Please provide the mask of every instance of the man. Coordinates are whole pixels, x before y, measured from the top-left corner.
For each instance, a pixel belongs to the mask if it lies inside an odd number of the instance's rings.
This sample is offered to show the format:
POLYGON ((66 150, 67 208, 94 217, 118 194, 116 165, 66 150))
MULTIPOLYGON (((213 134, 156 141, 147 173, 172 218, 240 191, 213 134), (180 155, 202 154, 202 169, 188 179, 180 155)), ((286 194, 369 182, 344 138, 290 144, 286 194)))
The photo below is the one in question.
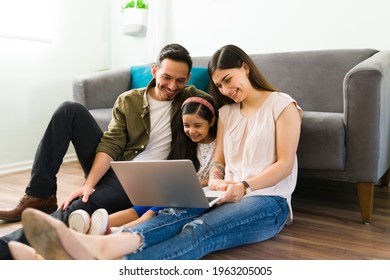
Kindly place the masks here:
MULTIPOLYGON (((86 175, 86 180, 83 186, 71 193, 65 201, 61 203, 59 209, 50 215, 67 223, 70 213, 77 209, 84 209, 91 215, 97 208, 104 208, 110 213, 131 207, 132 205, 113 172, 110 168, 110 162, 114 160, 134 160, 167 159, 171 146, 171 140, 175 135, 181 121, 180 114, 180 107, 183 101, 190 96, 206 94, 192 86, 185 86, 189 79, 192 66, 192 60, 187 50, 178 44, 171 44, 164 47, 159 54, 156 64, 152 64, 152 70, 153 79, 146 88, 131 90, 120 95, 113 108, 113 116, 107 132, 103 135, 99 127, 86 108, 76 102, 65 102, 57 109, 52 118, 38 148, 34 162, 30 181, 26 189, 26 194, 13 209, 5 210, 0 210, 0 219, 11 221, 20 220, 21 214, 24 209, 31 207, 47 212, 53 211, 57 207, 56 194, 56 177, 70 141, 72 142, 83 170, 86 175)), ((0 259, 11 259, 8 248, 8 242, 12 240, 28 243, 23 234, 23 229, 20 229, 0 238, 0 259)))

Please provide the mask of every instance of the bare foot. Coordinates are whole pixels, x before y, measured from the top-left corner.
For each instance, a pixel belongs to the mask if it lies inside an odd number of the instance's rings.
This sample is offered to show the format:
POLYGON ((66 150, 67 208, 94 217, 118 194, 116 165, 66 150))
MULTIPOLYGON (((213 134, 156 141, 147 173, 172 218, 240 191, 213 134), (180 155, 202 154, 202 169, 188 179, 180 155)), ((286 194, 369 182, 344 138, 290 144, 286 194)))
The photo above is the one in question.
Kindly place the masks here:
POLYGON ((20 242, 12 241, 10 241, 8 245, 10 250, 11 254, 15 260, 44 260, 44 259, 41 255, 37 253, 35 249, 27 245, 20 242))
POLYGON ((22 222, 27 240, 34 249, 46 259, 53 260, 51 259, 66 260, 74 259, 85 260, 96 259, 79 241, 71 232, 71 230, 62 222, 39 210, 28 208, 22 212, 22 222))
POLYGON ((79 260, 102 259, 118 259, 137 250, 141 245, 142 240, 140 236, 129 232, 125 232, 111 235, 96 236, 80 233, 70 229, 61 221, 56 219, 45 213, 36 209, 28 208, 22 212, 22 222, 24 229, 25 235, 31 246, 46 259, 57 259, 64 260, 75 259, 79 260))

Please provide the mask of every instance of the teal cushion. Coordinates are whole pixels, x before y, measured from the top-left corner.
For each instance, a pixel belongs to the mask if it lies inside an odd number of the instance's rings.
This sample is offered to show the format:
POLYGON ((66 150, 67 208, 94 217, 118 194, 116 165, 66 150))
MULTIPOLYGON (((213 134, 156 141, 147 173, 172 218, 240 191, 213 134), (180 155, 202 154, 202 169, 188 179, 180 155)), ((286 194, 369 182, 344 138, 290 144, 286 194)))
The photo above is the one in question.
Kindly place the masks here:
MULTIPOLYGON (((139 65, 137 66, 131 66, 130 74, 131 76, 130 89, 146 87, 153 77, 151 71, 151 65, 139 65)), ((193 85, 197 88, 203 91, 206 91, 210 80, 209 77, 207 68, 201 67, 193 67, 191 73, 191 77, 187 85, 193 85)))
POLYGON ((153 77, 151 71, 151 65, 141 65, 137 66, 131 66, 130 74, 131 76, 130 89, 141 88, 146 87, 153 77))
POLYGON ((210 79, 208 73, 208 69, 203 67, 193 67, 191 71, 191 76, 189 81, 188 84, 192 84, 193 85, 198 89, 203 90, 201 91, 206 91, 208 87, 210 79))

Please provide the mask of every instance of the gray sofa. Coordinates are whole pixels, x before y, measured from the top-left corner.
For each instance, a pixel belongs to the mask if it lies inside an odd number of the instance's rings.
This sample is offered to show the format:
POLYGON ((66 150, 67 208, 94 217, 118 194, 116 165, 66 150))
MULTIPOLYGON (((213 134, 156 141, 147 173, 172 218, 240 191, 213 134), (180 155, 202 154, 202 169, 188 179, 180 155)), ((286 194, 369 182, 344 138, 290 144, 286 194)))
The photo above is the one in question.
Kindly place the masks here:
MULTIPOLYGON (((336 180, 356 183, 362 219, 364 223, 371 223, 374 198, 374 185, 379 182, 384 185, 389 184, 390 148, 390 52, 371 49, 346 49, 342 50, 324 50, 250 55, 268 80, 280 90, 289 94, 296 99, 304 111, 301 137, 298 150, 299 173, 300 177, 336 180)), ((74 79, 74 99, 87 107, 98 122, 102 130, 106 130, 111 116, 111 109, 117 96, 130 88, 130 68, 123 69, 102 71, 83 75, 74 79)), ((194 66, 207 67, 208 57, 193 57, 194 66)))

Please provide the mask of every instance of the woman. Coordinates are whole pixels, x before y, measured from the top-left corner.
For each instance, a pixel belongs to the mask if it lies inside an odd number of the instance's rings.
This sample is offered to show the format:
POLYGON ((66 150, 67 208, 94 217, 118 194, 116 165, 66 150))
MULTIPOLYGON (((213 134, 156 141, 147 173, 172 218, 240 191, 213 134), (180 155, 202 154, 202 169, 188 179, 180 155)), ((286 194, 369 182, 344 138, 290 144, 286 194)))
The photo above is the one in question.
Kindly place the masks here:
POLYGON ((60 222, 36 210, 25 210, 23 222, 27 238, 35 249, 46 258, 105 259, 199 259, 211 252, 250 243, 266 240, 275 236, 282 230, 285 224, 292 222, 291 196, 295 187, 298 169, 296 155, 300 132, 301 118, 301 110, 293 99, 285 93, 278 92, 267 82, 248 55, 237 46, 227 45, 218 50, 212 57, 209 63, 209 73, 215 88, 215 97, 223 106, 220 110, 216 140, 215 159, 210 172, 209 188, 227 191, 218 206, 211 210, 201 209, 173 209, 171 214, 160 215, 124 232, 107 236, 90 236, 70 231, 60 222))

